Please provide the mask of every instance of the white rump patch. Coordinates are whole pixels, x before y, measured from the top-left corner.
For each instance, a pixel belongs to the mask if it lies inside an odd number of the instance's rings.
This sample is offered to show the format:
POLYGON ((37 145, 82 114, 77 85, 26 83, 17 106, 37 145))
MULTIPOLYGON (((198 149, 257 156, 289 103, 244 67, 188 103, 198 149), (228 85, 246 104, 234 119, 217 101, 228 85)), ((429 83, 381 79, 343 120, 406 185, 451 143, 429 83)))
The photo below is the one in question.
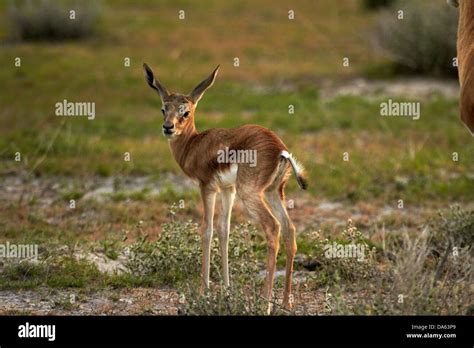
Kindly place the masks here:
POLYGON ((281 156, 287 159, 288 159, 292 156, 285 150, 284 149, 281 153, 281 156))

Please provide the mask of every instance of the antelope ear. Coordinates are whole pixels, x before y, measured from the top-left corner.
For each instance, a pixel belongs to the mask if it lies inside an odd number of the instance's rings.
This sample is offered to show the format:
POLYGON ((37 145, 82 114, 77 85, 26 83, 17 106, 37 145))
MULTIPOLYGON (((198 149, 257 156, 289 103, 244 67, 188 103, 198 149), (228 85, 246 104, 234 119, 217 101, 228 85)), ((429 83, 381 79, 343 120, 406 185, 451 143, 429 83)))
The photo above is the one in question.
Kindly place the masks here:
POLYGON ((154 76, 153 72, 149 66, 145 63, 143 65, 146 80, 149 86, 157 91, 161 98, 163 100, 169 96, 169 92, 168 91, 154 76))
POLYGON ((458 8, 459 6, 459 0, 447 0, 447 3, 452 6, 458 8))
POLYGON ((208 88, 212 86, 215 80, 219 70, 219 64, 211 74, 211 75, 197 85, 191 93, 190 96, 194 103, 195 104, 199 103, 198 102, 202 97, 204 93, 208 88))

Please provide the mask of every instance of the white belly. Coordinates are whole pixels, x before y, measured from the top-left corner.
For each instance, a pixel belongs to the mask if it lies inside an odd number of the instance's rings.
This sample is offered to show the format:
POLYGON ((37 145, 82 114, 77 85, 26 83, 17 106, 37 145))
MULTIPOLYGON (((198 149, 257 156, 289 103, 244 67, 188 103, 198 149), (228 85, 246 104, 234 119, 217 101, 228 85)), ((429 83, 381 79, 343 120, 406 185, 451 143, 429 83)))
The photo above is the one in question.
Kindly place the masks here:
POLYGON ((216 186, 221 187, 225 187, 234 186, 236 182, 238 169, 238 164, 234 163, 232 165, 231 163, 229 170, 217 173, 215 182, 216 186))

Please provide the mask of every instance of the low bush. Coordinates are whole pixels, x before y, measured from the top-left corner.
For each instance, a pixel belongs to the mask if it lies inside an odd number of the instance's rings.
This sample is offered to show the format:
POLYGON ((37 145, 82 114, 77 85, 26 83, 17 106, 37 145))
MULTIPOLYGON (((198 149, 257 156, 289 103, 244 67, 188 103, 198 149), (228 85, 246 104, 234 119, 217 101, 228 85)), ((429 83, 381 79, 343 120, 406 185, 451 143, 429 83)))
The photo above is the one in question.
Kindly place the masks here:
POLYGON ((373 33, 374 41, 378 49, 382 49, 399 67, 401 71, 431 75, 457 75, 457 70, 453 65, 453 60, 456 56, 456 43, 458 12, 451 9, 445 3, 436 1, 411 0, 409 1, 397 1, 388 9, 380 13, 373 33), (402 11, 403 19, 399 18, 401 11, 402 11))
MULTIPOLYGON (((174 285, 186 280, 198 279, 201 271, 201 240, 198 230, 198 225, 191 221, 183 222, 172 220, 162 225, 162 230, 156 241, 149 242, 146 235, 129 247, 129 258, 126 265, 132 274, 142 275, 157 274, 166 284, 174 285)), ((261 268, 255 251, 256 241, 258 237, 257 230, 249 224, 243 224, 236 227, 231 233, 229 240, 229 268, 230 276, 241 280, 253 278, 261 268)), ((218 281, 222 280, 220 256, 217 237, 215 237, 212 244, 211 257, 211 280, 218 281)))
POLYGON ((83 38, 91 35, 97 28, 96 24, 100 13, 100 5, 98 1, 92 0, 84 0, 80 1, 72 0, 43 0, 39 1, 11 0, 7 7, 7 17, 9 21, 10 29, 10 38, 18 40, 51 40, 51 41, 83 38))
POLYGON ((157 240, 153 242, 148 242, 146 235, 129 247, 129 259, 126 265, 130 273, 136 276, 154 276, 167 285, 176 287, 185 297, 183 312, 190 315, 257 315, 266 313, 268 303, 260 295, 263 281, 257 277, 259 272, 263 267, 258 260, 255 248, 258 237, 257 230, 249 224, 238 225, 231 233, 229 240, 229 268, 231 283, 229 288, 222 286, 221 261, 217 238, 214 238, 211 253, 211 281, 211 289, 202 295, 200 291, 201 283, 200 275, 201 269, 201 244, 197 224, 191 221, 183 222, 173 220, 162 225, 162 230, 157 240))
POLYGON ((312 288, 318 288, 322 286, 333 285, 342 281, 354 282, 365 281, 369 281, 377 273, 375 258, 376 249, 353 224, 352 220, 348 220, 345 228, 342 233, 340 238, 334 239, 321 239, 319 233, 313 234, 312 238, 316 253, 310 257, 318 264, 315 272, 310 275, 309 279, 312 288), (346 246, 350 246, 357 247, 363 254, 361 258, 354 255, 333 255, 331 258, 326 255, 327 248, 335 244, 342 249, 346 246))
POLYGON ((441 212, 438 218, 434 219, 430 226, 433 231, 434 242, 437 247, 443 247, 439 244, 446 244, 450 243, 454 246, 461 247, 474 245, 474 210, 465 210, 456 205, 446 212, 441 212))

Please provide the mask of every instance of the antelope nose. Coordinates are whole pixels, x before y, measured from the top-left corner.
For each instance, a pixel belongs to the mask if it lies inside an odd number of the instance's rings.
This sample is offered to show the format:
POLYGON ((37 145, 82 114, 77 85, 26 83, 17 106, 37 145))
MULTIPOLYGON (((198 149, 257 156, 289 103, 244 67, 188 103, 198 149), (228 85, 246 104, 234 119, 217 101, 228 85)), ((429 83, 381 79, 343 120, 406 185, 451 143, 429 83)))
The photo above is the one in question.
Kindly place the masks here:
POLYGON ((173 129, 174 128, 174 124, 169 125, 163 124, 163 129, 168 131, 173 129))

